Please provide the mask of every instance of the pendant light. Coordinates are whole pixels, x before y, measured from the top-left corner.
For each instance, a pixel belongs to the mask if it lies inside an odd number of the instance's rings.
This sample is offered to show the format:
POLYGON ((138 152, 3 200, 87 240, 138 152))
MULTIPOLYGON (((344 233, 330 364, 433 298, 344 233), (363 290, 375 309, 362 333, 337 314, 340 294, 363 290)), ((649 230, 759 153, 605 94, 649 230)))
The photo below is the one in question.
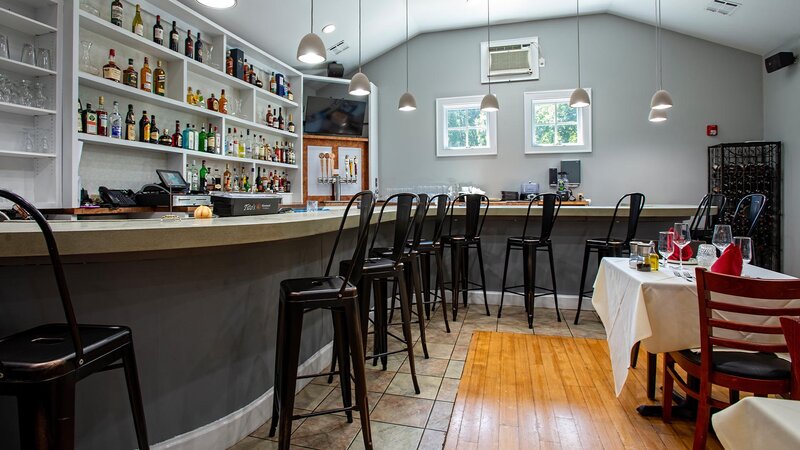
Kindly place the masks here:
POLYGON ((236 4, 236 0, 197 0, 201 5, 217 9, 226 9, 234 7, 236 4))
POLYGON ((349 91, 350 95, 359 96, 365 96, 370 94, 371 90, 370 82, 366 75, 361 70, 361 49, 362 45, 361 36, 361 0, 359 0, 358 7, 358 29, 359 51, 359 68, 357 73, 352 78, 349 87, 349 91))
POLYGON ((574 108, 582 108, 590 105, 590 99, 587 91, 581 87, 581 72, 580 41, 580 29, 579 18, 580 14, 579 9, 579 0, 576 0, 576 17, 577 39, 577 57, 578 79, 578 84, 576 89, 572 93, 569 100, 569 105, 574 108))
POLYGON ((656 32, 657 42, 657 59, 658 81, 658 89, 653 96, 651 100, 651 109, 670 109, 673 105, 673 101, 671 95, 668 91, 663 89, 662 49, 661 36, 661 0, 655 0, 656 6, 656 16, 657 28, 656 32))
POLYGON ((651 109, 649 115, 648 120, 651 122, 657 123, 666 121, 668 119, 667 110, 665 109, 651 109))
MULTIPOLYGON (((486 112, 495 112, 499 110, 499 104, 496 96, 491 93, 491 72, 488 75, 489 80, 488 85, 488 94, 483 97, 480 107, 481 111, 486 112)), ((487 54, 491 54, 490 19, 490 0, 487 0, 487 54)))
POLYGON ((406 0, 406 38, 405 42, 406 58, 406 92, 400 96, 398 108, 401 111, 413 111, 417 109, 415 97, 409 92, 409 67, 408 30, 408 0, 406 0))
POLYGON ((314 15, 314 1, 311 0, 311 32, 305 35, 300 41, 297 52, 297 59, 302 62, 312 64, 316 64, 324 62, 326 59, 326 48, 320 37, 314 33, 313 23, 314 15))

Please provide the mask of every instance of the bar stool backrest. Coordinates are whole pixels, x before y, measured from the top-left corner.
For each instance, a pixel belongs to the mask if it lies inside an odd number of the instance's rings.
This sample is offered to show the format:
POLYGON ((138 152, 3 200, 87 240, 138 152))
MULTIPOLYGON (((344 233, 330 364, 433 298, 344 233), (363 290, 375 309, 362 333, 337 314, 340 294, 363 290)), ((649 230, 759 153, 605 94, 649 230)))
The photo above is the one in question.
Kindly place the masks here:
POLYGON ((640 216, 645 204, 645 196, 641 193, 629 193, 620 198, 616 205, 606 240, 606 242, 611 241, 614 228, 620 207, 625 199, 629 199, 630 202, 627 229, 625 238, 622 245, 626 248, 634 238, 636 233, 640 216))
POLYGON ((472 239, 480 236, 490 204, 489 198, 485 195, 481 194, 461 194, 454 199, 450 208, 449 233, 453 235, 453 217, 456 204, 463 201, 466 205, 465 228, 465 238, 472 239))
MULTIPOLYGON (((444 228, 444 224, 450 205, 449 196, 446 194, 440 194, 431 198, 428 203, 427 210, 435 203, 436 205, 436 214, 434 220, 433 234, 431 240, 433 243, 437 243, 440 239, 444 228)), ((426 211, 426 219, 428 217, 426 211)))
POLYGON ((722 217, 727 200, 723 194, 715 193, 708 193, 703 198, 698 206, 697 210, 690 224, 690 230, 692 238, 698 238, 711 234, 720 217, 722 217), (711 213, 713 208, 716 208, 716 214, 711 213))
POLYGON ((429 195, 423 193, 418 194, 419 200, 416 207, 414 222, 414 231, 411 246, 412 250, 416 250, 420 243, 424 225, 424 221, 429 205, 429 195))
POLYGON ((755 233, 758 222, 763 212, 767 202, 766 196, 759 193, 745 195, 738 203, 734 214, 731 220, 731 225, 736 234, 751 237, 755 233))
POLYGON ((333 264, 341 237, 351 209, 355 204, 359 203, 359 218, 357 240, 351 260, 354 262, 350 266, 350 271, 347 276, 343 285, 343 289, 347 286, 347 282, 357 283, 360 279, 363 266, 368 239, 369 227, 374 209, 374 193, 371 191, 361 191, 353 196, 348 203, 341 221, 339 228, 326 269, 325 276, 330 276, 330 271, 333 264))
POLYGON ((370 249, 370 254, 374 248, 379 229, 381 225, 385 208, 393 202, 396 203, 396 216, 394 224, 394 229, 392 245, 392 253, 390 257, 393 261, 398 261, 402 256, 405 250, 405 245, 411 235, 414 223, 415 214, 413 206, 420 201, 418 195, 411 193, 399 193, 388 197, 381 207, 378 220, 370 249))
POLYGON ((560 210, 562 201, 559 195, 552 193, 543 193, 535 196, 529 203, 522 236, 527 236, 527 229, 530 216, 530 212, 533 204, 541 200, 543 204, 542 215, 542 223, 541 230, 538 241, 543 243, 549 240, 553 228, 560 210))
POLYGON ((4 198, 16 204, 28 214, 37 224, 43 235, 48 252, 55 277, 66 321, 70 329, 70 334, 74 348, 76 357, 75 359, 79 365, 83 363, 84 356, 83 348, 73 307, 62 264, 54 235, 47 221, 38 209, 18 195, 8 191, 0 190, 0 197, 4 198))

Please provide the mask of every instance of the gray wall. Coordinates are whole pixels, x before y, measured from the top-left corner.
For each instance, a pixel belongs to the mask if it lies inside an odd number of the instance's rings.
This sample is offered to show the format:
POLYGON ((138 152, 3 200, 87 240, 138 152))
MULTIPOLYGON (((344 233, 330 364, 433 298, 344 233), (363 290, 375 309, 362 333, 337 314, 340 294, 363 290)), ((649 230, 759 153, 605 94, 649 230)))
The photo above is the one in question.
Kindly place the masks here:
MULTIPOLYGON (((783 211, 784 215, 783 220, 784 233, 783 240, 783 272, 800 277, 800 259, 797 254, 800 249, 800 238, 796 232, 796 225, 800 219, 800 207, 796 193, 800 187, 800 180, 792 176, 800 167, 800 157, 797 153, 800 149, 800 129, 797 122, 800 117, 800 67, 796 64, 771 74, 764 73, 764 105, 765 139, 782 141, 784 190, 783 211)), ((796 39, 780 47, 777 51, 792 51, 796 54, 800 54, 800 39, 796 39)))
MULTIPOLYGON (((609 15, 595 15, 582 19, 583 85, 593 89, 593 154, 577 154, 582 162, 583 192, 597 204, 613 204, 622 193, 637 190, 645 191, 649 203, 696 203, 707 189, 706 147, 721 142, 763 138, 761 56, 670 32, 664 32, 664 82, 677 102, 668 122, 656 126, 647 121, 650 97, 656 88, 654 27, 609 15), (705 137, 705 125, 715 123, 721 127, 719 138, 705 137), (662 190, 665 178, 681 170, 680 182, 662 190)), ((364 71, 380 89, 380 170, 382 187, 410 187, 429 184, 474 183, 498 197, 501 190, 517 190, 521 181, 531 180, 547 183, 547 168, 557 166, 560 159, 574 159, 576 154, 550 155, 523 155, 523 91, 574 89, 576 81, 575 28, 573 18, 495 26, 491 29, 493 40, 538 35, 546 62, 539 81, 495 84, 493 90, 500 100, 498 156, 461 158, 435 158, 435 98, 484 94, 487 88, 479 83, 478 45, 486 36, 485 27, 420 35, 410 42, 411 74, 410 87, 418 102, 418 111, 409 114, 397 111, 397 102, 405 87, 405 52, 401 45, 364 66, 364 71)))

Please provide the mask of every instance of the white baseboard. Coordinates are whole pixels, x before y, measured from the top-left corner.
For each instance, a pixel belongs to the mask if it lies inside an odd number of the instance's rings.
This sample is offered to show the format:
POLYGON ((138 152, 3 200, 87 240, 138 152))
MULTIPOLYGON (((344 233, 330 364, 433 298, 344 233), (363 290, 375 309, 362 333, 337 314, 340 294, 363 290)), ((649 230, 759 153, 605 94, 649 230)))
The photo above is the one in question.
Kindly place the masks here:
MULTIPOLYGON (((254 431, 271 417, 272 413, 273 387, 241 409, 233 412, 222 418, 196 429, 151 446, 155 450, 215 450, 226 449, 232 446, 254 431)), ((333 346, 332 342, 325 346, 300 365, 298 369, 298 375, 318 373, 329 365, 333 346)), ((300 379, 297 385, 297 392, 310 383, 311 379, 300 379)))
MULTIPOLYGON (((578 295, 559 294, 559 309, 577 310, 578 302, 578 295)), ((546 296, 536 297, 535 302, 535 307, 551 308, 555 308, 555 303, 552 295, 544 295, 546 296)), ((524 306, 523 297, 519 295, 506 293, 504 299, 504 306, 524 306)), ((490 305, 500 305, 501 292, 497 291, 487 291, 487 300, 490 305)), ((468 303, 473 304, 483 304, 483 294, 479 291, 470 291, 468 299, 468 303)), ((591 297, 584 297, 582 308, 583 311, 593 311, 593 306, 591 301, 591 297)), ((448 301, 451 299, 448 291, 448 301)))

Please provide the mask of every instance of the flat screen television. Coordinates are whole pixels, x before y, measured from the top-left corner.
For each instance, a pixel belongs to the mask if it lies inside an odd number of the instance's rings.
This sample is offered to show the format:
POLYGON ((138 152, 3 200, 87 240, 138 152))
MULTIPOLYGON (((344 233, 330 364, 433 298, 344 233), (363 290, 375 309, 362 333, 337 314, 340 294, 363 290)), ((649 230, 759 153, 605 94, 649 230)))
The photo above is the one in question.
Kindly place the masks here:
POLYGON ((304 127, 304 133, 314 134, 331 135, 361 136, 362 134, 367 103, 362 101, 349 100, 345 99, 309 96, 306 103, 304 127))

